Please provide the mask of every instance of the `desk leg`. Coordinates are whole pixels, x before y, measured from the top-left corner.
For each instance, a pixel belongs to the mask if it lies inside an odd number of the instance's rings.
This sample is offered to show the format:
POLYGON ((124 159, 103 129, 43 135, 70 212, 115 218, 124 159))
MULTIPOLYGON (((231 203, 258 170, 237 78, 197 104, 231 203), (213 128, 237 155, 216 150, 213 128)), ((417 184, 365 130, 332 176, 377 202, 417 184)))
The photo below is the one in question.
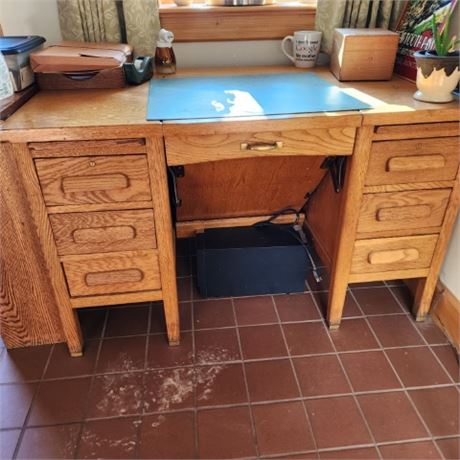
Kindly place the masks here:
POLYGON ((176 275, 175 248, 169 197, 167 182, 166 163, 163 139, 159 137, 147 138, 147 151, 154 209, 156 234, 159 253, 159 261, 161 277, 162 291, 164 310, 168 339, 170 346, 179 345, 180 341, 180 327, 176 275))
POLYGON ((457 176, 456 183, 452 191, 444 220, 436 246, 429 273, 427 277, 419 281, 414 296, 413 313, 417 321, 423 321, 428 313, 430 309, 439 274, 447 249, 450 238, 455 222, 460 202, 460 172, 457 176))
POLYGON ((353 154, 348 164, 339 219, 339 227, 332 264, 327 318, 330 329, 337 329, 340 325, 348 284, 354 245, 355 241, 364 184, 367 171, 373 133, 373 126, 365 126, 359 129, 355 143, 353 154))

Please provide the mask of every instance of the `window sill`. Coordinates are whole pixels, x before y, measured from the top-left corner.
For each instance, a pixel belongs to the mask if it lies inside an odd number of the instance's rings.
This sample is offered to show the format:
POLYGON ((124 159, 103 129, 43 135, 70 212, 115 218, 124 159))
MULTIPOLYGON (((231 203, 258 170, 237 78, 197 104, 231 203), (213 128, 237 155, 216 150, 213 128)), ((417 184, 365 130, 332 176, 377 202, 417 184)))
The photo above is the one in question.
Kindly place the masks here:
POLYGON ((170 4, 160 6, 160 20, 163 27, 174 32, 176 42, 207 41, 234 40, 251 40, 280 39, 296 30, 314 29, 316 7, 298 4, 280 4, 250 7, 219 7, 200 5, 194 5, 190 7, 180 7, 170 4))

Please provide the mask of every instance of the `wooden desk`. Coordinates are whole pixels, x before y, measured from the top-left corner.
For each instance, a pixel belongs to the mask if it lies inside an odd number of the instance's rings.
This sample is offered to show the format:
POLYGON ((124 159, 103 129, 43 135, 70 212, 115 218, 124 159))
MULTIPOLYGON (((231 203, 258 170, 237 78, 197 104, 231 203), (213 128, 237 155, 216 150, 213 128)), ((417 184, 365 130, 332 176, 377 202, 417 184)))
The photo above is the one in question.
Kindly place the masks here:
MULTIPOLYGON (((178 211, 177 236, 188 236, 206 227, 247 225, 285 205, 303 206, 305 192, 316 190, 305 206, 305 224, 331 277, 328 321, 331 329, 339 326, 348 283, 390 279, 420 278, 413 308, 417 318, 422 321, 428 311, 459 204, 459 103, 436 105, 413 100, 414 85, 396 77, 390 82, 338 83, 326 68, 313 71, 377 107, 372 110, 357 112, 319 113, 280 117, 257 117, 184 123, 154 123, 145 121, 148 85, 117 90, 41 92, 2 125, 0 165, 2 221, 0 257, 2 262, 1 329, 6 346, 11 347, 66 341, 73 356, 81 354, 83 344, 75 308, 162 299, 164 304, 168 335, 171 345, 179 342, 179 325, 174 258, 174 239, 166 177, 166 165, 185 167, 185 177, 177 182, 183 205, 178 211), (329 175, 319 168, 325 156, 348 156, 345 185, 340 193, 334 192, 329 175), (271 144, 281 140, 284 146, 269 151, 242 148, 242 144, 261 143, 271 144)), ((180 75, 298 71, 292 68, 263 68, 191 70, 180 75)))

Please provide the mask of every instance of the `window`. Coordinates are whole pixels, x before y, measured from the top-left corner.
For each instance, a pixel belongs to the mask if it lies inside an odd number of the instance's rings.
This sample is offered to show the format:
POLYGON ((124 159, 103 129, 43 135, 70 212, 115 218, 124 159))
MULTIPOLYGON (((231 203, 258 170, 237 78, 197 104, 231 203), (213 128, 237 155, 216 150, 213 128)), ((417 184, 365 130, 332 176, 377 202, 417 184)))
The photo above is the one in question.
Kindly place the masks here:
POLYGON ((278 0, 272 5, 240 7, 207 6, 203 1, 195 1, 191 7, 177 7, 172 0, 161 0, 160 15, 162 27, 174 31, 176 41, 182 42, 199 41, 240 40, 280 39, 296 30, 309 29, 314 29, 316 6, 316 0, 302 0, 295 2, 284 0, 278 0))

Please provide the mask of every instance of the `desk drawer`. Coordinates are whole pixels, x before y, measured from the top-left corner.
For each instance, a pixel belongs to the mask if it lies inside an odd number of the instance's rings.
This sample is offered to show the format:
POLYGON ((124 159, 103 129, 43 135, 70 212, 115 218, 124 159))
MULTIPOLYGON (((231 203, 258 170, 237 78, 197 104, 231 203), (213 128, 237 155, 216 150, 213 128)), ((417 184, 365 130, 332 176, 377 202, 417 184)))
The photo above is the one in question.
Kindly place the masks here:
POLYGON ((391 230, 402 230, 435 227, 441 227, 451 192, 451 189, 436 189, 434 190, 418 190, 414 191, 367 194, 363 196, 358 227, 358 233, 375 232, 379 232, 391 230))
POLYGON ((456 177, 459 161, 459 153, 460 143, 458 137, 449 137, 445 138, 438 138, 392 141, 374 142, 372 145, 366 181, 366 185, 383 185, 450 180, 456 177))
POLYGON ((71 297, 83 296, 152 290, 157 290, 161 288, 160 274, 157 255, 156 251, 128 251, 123 252, 104 254, 97 254, 82 256, 68 256, 64 259, 63 264, 71 297))
POLYGON ((146 210, 109 211, 103 212, 75 213, 54 214, 49 216, 59 255, 80 254, 98 253, 145 249, 156 249, 153 209, 146 210))
POLYGON ((396 270, 416 269, 429 268, 438 238, 438 235, 424 235, 418 236, 358 240, 355 242, 352 260, 351 273, 367 273, 391 271, 396 270))
POLYGON ((151 196, 147 160, 145 155, 123 155, 119 156, 109 156, 49 159, 42 159, 34 160, 41 187, 45 201, 48 206, 99 203, 105 203, 135 201, 151 201, 151 196))
POLYGON ((238 133, 202 135, 195 136, 191 135, 177 135, 165 137, 168 165, 181 165, 191 163, 262 156, 325 155, 352 155, 356 131, 353 126, 342 128, 316 129, 238 133))

